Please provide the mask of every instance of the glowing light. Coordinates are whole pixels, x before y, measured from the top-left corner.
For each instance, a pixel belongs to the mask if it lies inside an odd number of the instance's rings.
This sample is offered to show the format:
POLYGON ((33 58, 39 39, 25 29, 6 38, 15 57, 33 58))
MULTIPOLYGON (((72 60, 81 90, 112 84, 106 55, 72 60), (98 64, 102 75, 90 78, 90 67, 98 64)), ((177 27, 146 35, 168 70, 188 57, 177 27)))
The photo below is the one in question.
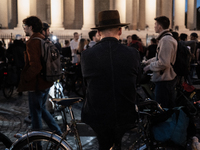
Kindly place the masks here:
POLYGON ((54 36, 51 38, 55 41, 58 39, 56 38, 58 37, 54 36))

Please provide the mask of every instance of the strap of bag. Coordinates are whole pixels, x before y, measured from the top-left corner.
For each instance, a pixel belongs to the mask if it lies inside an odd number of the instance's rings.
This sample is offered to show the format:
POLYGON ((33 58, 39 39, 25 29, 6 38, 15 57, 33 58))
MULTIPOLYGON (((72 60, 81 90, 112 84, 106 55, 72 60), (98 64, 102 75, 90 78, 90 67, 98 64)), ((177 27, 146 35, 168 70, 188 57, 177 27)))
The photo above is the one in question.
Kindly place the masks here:
POLYGON ((43 58, 44 56, 44 51, 42 51, 43 45, 44 40, 43 39, 38 37, 34 37, 33 39, 37 39, 41 41, 41 52, 43 58))

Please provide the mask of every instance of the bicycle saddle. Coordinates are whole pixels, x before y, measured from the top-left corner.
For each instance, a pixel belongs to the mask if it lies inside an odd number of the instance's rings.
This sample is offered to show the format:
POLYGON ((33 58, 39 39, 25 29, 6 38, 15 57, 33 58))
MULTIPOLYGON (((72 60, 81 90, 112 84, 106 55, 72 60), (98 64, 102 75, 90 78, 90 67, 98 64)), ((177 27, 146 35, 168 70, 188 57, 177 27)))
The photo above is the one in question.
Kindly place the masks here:
POLYGON ((53 101, 60 105, 64 106, 68 106, 66 107, 73 105, 75 103, 76 103, 80 102, 84 99, 80 97, 75 97, 73 98, 54 98, 53 101))

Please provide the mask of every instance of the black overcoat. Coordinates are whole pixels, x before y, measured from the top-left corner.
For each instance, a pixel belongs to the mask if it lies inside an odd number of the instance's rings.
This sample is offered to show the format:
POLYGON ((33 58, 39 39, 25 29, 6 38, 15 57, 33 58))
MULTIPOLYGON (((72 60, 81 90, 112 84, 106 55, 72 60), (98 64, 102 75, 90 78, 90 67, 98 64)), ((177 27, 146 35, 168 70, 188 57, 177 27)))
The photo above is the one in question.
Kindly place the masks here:
POLYGON ((110 37, 106 37, 94 46, 82 52, 81 60, 82 72, 85 83, 87 88, 86 97, 82 110, 82 121, 90 125, 97 125, 95 124, 104 125, 113 125, 118 122, 124 123, 125 124, 134 122, 135 115, 135 105, 134 105, 136 98, 136 86, 137 78, 139 74, 140 66, 140 57, 138 51, 134 48, 123 45, 115 38, 110 37))

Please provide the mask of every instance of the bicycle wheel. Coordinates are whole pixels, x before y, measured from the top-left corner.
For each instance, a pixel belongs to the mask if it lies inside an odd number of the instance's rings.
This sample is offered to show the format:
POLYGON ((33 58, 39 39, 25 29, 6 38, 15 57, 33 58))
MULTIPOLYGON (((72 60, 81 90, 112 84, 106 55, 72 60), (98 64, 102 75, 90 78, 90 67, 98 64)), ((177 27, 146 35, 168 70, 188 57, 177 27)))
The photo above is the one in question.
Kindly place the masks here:
POLYGON ((13 144, 10 149, 11 150, 27 150, 31 149, 37 150, 41 150, 45 149, 46 150, 72 150, 71 146, 64 140, 60 137, 50 132, 32 131, 34 132, 29 132, 29 133, 23 136, 14 143, 13 144))
POLYGON ((2 133, 0 133, 0 144, 1 142, 6 146, 3 148, 10 148, 10 147, 12 144, 11 140, 6 136, 2 133))
POLYGON ((2 91, 3 89, 3 95, 6 97, 4 98, 8 98, 7 99, 11 97, 13 93, 14 87, 13 85, 4 85, 2 91))
POLYGON ((135 138, 136 137, 136 139, 134 139, 134 141, 132 145, 130 146, 128 150, 148 150, 147 146, 145 142, 146 141, 144 137, 144 134, 137 131, 138 130, 137 127, 135 132, 136 132, 135 138))

